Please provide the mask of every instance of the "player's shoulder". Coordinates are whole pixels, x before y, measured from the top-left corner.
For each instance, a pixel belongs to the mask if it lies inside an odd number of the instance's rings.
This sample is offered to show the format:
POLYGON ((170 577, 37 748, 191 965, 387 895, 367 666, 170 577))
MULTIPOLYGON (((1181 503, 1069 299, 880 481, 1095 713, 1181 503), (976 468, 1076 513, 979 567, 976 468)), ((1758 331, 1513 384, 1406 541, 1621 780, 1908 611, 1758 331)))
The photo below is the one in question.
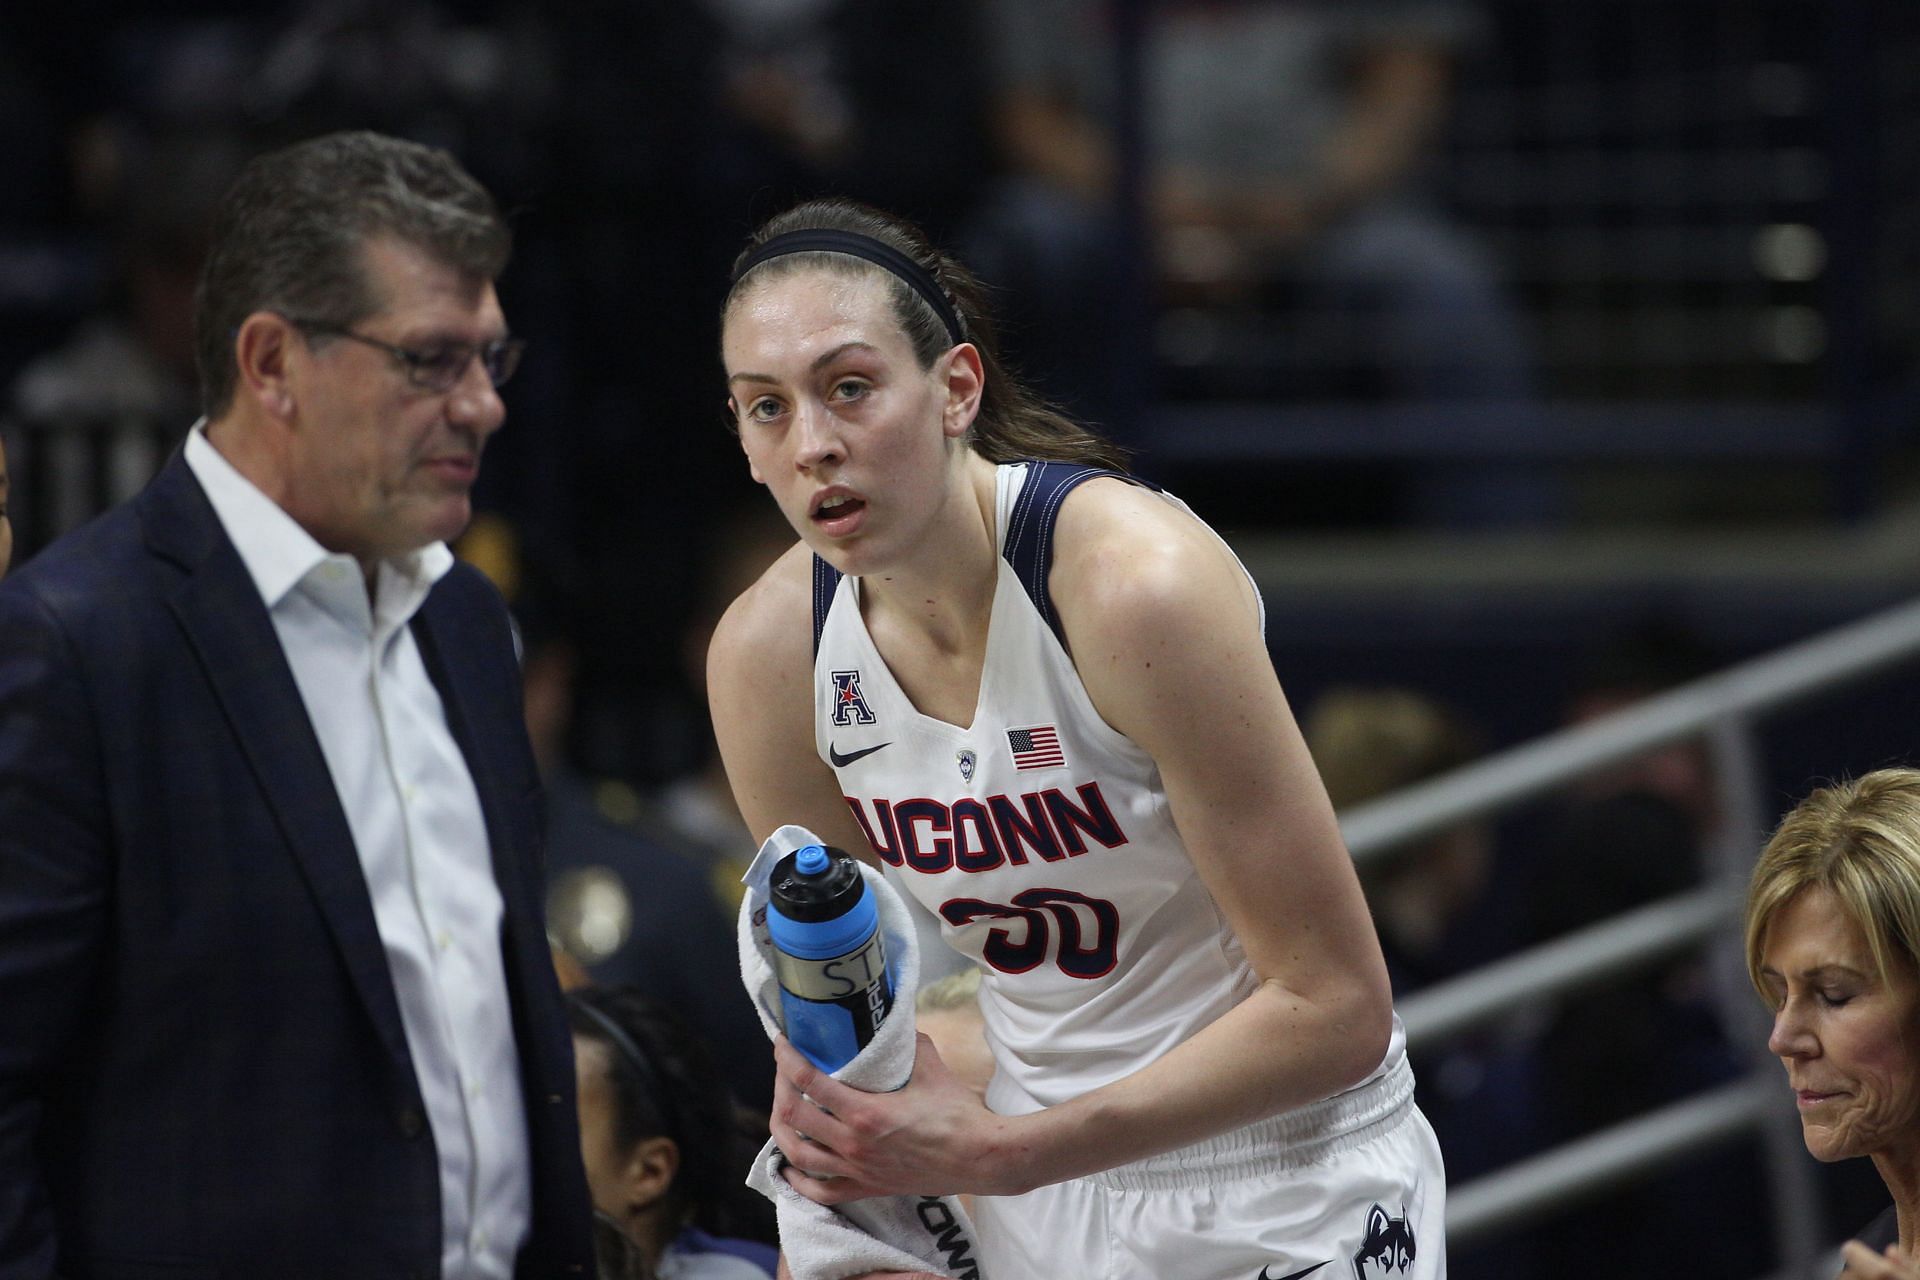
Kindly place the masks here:
POLYGON ((1203 528, 1185 508, 1149 485, 1118 473, 1102 473, 1085 480, 1071 488, 1061 501, 1055 528, 1056 547, 1062 543, 1119 544, 1123 546, 1151 545, 1170 536, 1182 536, 1187 530, 1203 528))
POLYGON ((715 628, 708 664, 729 664, 736 670, 750 670, 756 665, 797 656, 810 662, 812 640, 811 619, 813 555, 804 542, 798 542, 781 555, 729 605, 715 628))
POLYGON ((1189 511, 1149 488, 1120 477, 1098 477, 1076 487, 1062 503, 1054 533, 1050 589, 1064 614, 1093 609, 1121 611, 1183 606, 1215 590, 1238 590, 1240 571, 1217 537, 1189 511))

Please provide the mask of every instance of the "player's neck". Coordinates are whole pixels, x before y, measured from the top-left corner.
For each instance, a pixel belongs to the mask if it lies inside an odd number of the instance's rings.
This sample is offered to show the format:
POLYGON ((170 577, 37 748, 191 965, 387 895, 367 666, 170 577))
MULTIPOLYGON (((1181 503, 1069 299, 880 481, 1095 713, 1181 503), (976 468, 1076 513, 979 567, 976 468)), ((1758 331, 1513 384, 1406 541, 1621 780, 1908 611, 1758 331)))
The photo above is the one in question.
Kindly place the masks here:
POLYGON ((984 653, 998 575, 997 531, 995 527, 995 467, 985 460, 973 456, 912 553, 899 566, 862 577, 862 611, 871 631, 910 632, 916 641, 944 654, 984 653))

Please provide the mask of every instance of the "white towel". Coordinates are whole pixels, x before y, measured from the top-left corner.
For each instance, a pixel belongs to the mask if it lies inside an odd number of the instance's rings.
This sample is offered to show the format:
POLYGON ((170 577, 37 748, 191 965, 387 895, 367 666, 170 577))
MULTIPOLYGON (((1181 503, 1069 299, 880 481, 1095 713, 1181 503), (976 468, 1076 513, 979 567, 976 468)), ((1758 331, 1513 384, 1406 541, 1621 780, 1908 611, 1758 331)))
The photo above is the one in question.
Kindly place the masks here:
MULTIPOLYGON (((961 1280, 980 1280, 979 1252, 973 1226, 956 1198, 906 1195, 865 1199, 830 1209, 805 1198, 789 1186, 779 1172, 789 1161, 770 1140, 758 1156, 746 1182, 775 1203, 783 1254, 794 1280, 842 1280, 875 1271, 924 1271, 961 1280)), ((871 1092, 888 1092, 904 1086, 911 1073, 916 1043, 913 1009, 921 969, 915 930, 906 904, 880 874, 864 864, 859 867, 875 899, 889 966, 895 978, 894 1005, 872 1041, 832 1077, 851 1086, 871 1092)), ((763 846, 742 880, 746 885, 737 930, 742 978, 770 1038, 783 1031, 780 999, 770 953, 772 946, 765 924, 769 879, 777 859, 805 845, 826 843, 802 827, 788 825, 775 832, 763 846)))

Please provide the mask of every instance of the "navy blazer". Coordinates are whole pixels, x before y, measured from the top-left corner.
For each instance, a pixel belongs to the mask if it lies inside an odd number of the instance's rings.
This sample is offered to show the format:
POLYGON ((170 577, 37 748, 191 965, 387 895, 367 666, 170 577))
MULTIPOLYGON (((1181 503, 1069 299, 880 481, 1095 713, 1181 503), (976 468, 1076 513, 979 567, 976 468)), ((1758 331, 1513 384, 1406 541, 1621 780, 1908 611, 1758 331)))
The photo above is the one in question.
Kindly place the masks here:
MULTIPOLYGON (((437 1159, 360 862, 328 769, 263 601, 182 455, 177 453, 143 494, 45 550, 0 587, 0 1278, 309 1277, 436 1277, 443 1245, 437 1159)), ((579 1155, 571 1048, 543 927, 540 789, 525 733, 508 618, 497 594, 474 569, 459 564, 435 586, 412 626, 480 795, 506 914, 501 937, 527 1104, 534 1203, 520 1277, 591 1275, 591 1210, 579 1155)))

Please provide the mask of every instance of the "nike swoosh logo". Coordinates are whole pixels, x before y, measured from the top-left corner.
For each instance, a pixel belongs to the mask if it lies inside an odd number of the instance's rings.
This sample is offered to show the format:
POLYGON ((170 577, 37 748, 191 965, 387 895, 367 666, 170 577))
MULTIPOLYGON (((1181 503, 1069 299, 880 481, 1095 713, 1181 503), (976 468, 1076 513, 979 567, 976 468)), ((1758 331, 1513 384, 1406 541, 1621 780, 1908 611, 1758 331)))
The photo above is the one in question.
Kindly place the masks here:
POLYGON ((1269 1277, 1267 1267, 1263 1267, 1258 1280, 1300 1280, 1328 1264, 1327 1260, 1280 1277, 1269 1277))
POLYGON ((844 767, 890 745, 891 741, 843 754, 830 744, 829 749, 829 758, 833 767, 838 768, 844 767))

